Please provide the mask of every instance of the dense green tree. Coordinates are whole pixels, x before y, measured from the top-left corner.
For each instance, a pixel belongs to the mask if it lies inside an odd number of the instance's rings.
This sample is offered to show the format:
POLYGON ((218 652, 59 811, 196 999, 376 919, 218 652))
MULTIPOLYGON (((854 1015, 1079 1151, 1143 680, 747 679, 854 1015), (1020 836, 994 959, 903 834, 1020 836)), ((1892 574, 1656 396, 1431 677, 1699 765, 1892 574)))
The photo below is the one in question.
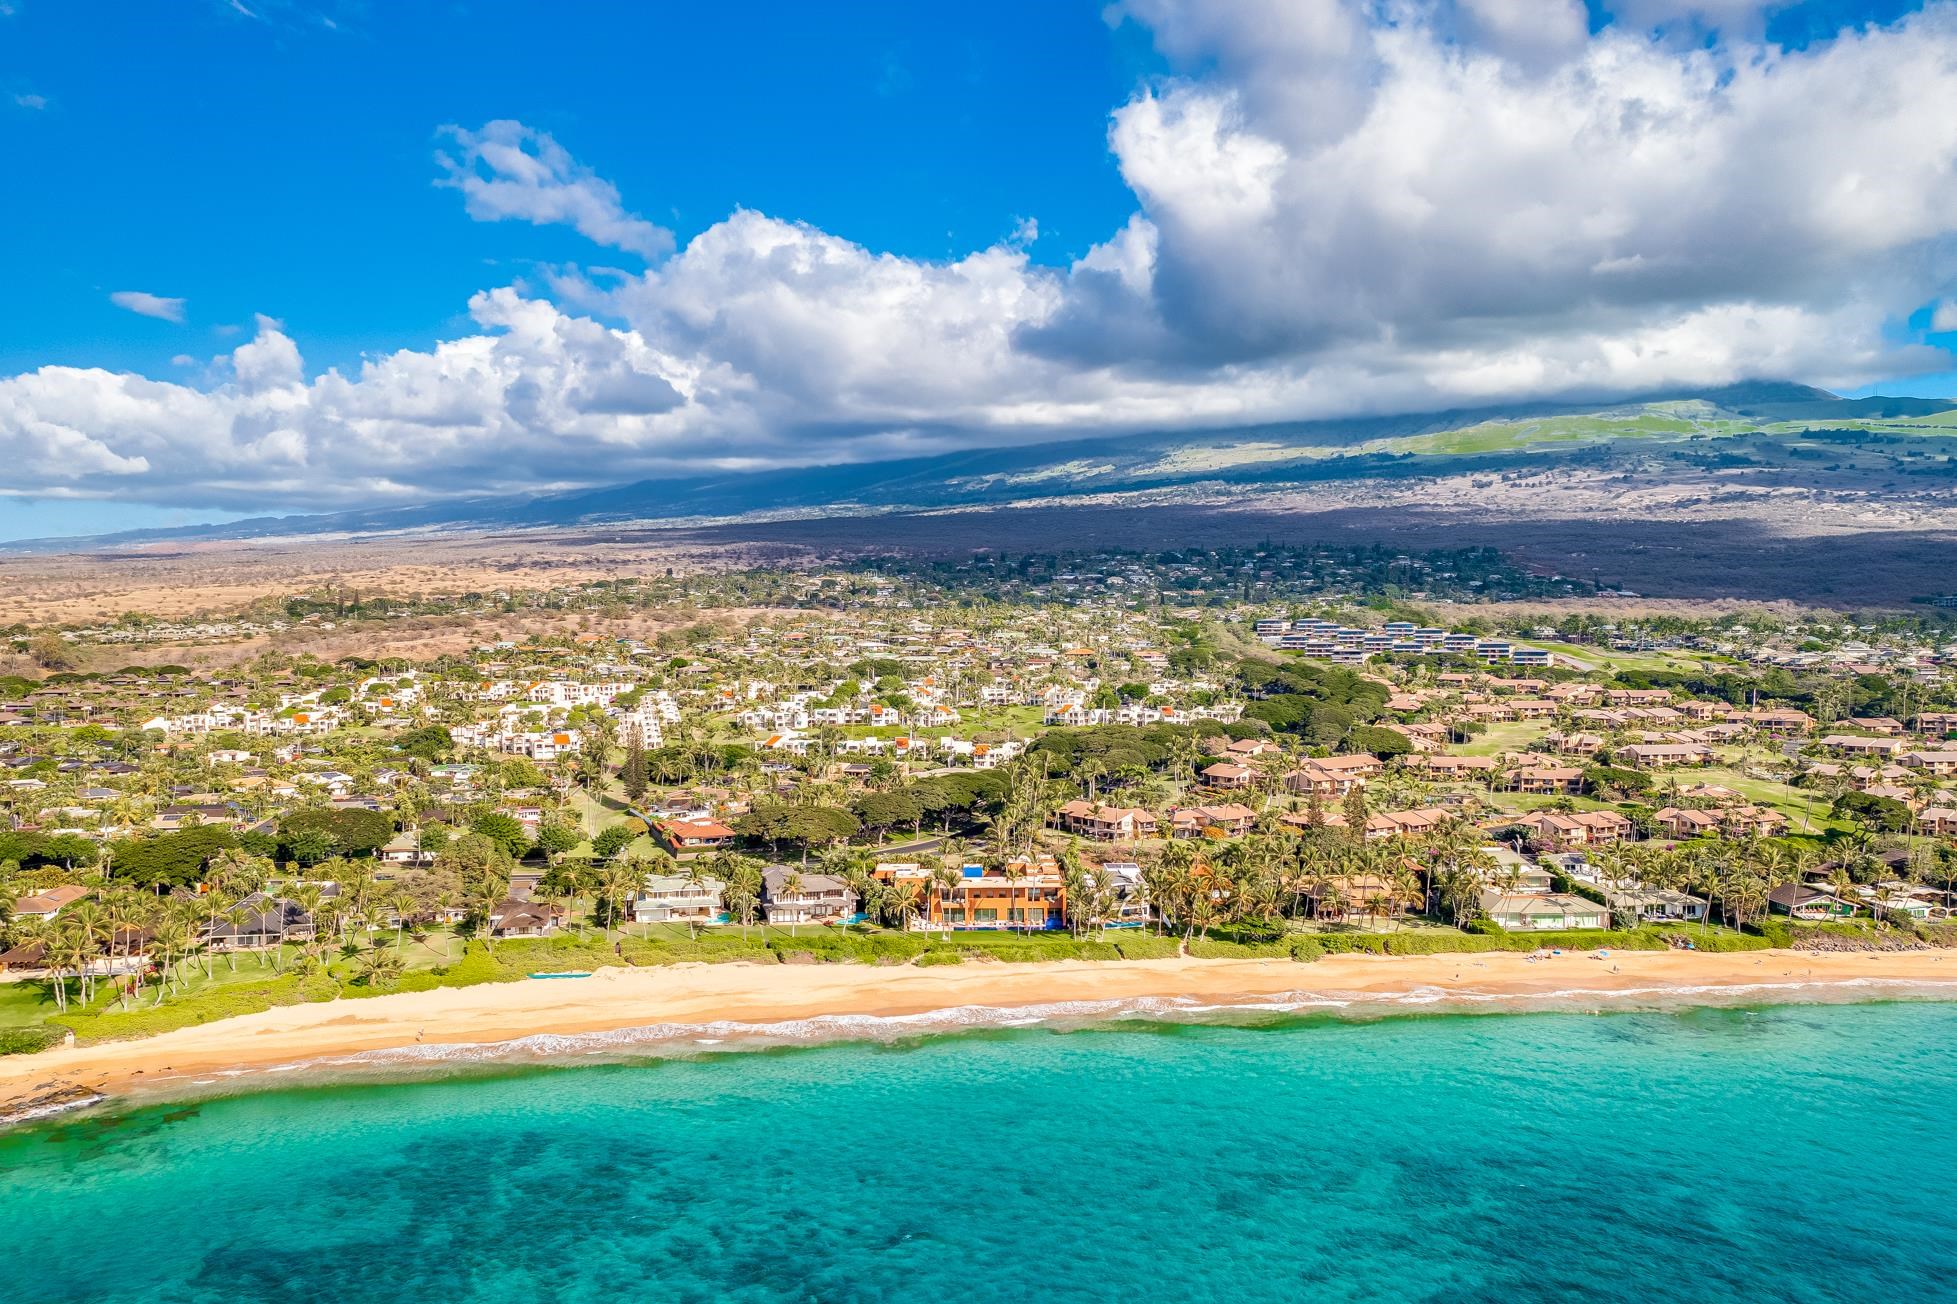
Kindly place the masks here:
POLYGON ((600 831, 593 840, 593 853, 599 860, 610 860, 619 854, 639 836, 638 832, 621 823, 611 825, 600 831))
POLYGON ((783 803, 760 804, 734 822, 735 831, 745 838, 778 846, 784 843, 799 846, 805 855, 812 849, 845 841, 861 830, 861 822, 848 811, 839 808, 783 803))
POLYGON ((529 850, 531 842, 522 825, 515 817, 499 811, 489 811, 478 815, 471 822, 471 830, 495 843, 505 854, 513 858, 520 857, 529 850))
POLYGON ((433 763, 444 761, 453 753, 454 745, 450 731, 442 725, 432 724, 407 731, 395 738, 395 744, 402 752, 433 763))
POLYGON ((555 858, 571 850, 584 840, 578 830, 559 820, 549 820, 539 828, 535 844, 548 857, 555 858))
POLYGON ((229 830, 219 826, 206 826, 109 843, 111 872, 115 878, 149 889, 187 887, 200 880, 206 867, 217 853, 237 848, 237 839, 229 830))
POLYGON ((1383 760, 1410 753, 1413 747, 1407 736, 1398 730, 1376 726, 1359 726, 1351 729, 1344 741, 1345 746, 1355 751, 1368 752, 1383 760))
MULTIPOLYGON (((309 833, 321 833, 331 841, 331 853, 359 857, 371 856, 392 839, 396 831, 392 820, 382 813, 359 808, 301 810, 286 816, 279 821, 279 838, 285 846, 296 849, 295 840, 309 833)), ((304 844, 310 851, 318 844, 308 839, 304 844)), ((295 855, 303 863, 316 863, 295 855)))

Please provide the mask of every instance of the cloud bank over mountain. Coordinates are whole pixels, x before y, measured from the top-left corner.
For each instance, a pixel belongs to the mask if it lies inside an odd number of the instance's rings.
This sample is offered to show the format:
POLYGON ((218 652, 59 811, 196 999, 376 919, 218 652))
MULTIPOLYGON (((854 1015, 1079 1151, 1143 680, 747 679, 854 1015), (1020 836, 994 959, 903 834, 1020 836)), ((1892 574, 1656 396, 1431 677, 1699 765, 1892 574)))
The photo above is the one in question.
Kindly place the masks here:
MULTIPOLYGON (((515 121, 441 129, 431 174, 475 220, 566 224, 632 270, 565 267, 473 295, 470 332, 425 350, 372 356, 352 372, 311 373, 285 327, 269 318, 193 385, 89 368, 51 367, 0 379, 0 486, 7 491, 246 509, 351 507, 617 482, 651 476, 859 460, 1183 426, 1200 428, 1783 377, 1836 386, 1950 368, 1950 354, 1925 339, 1957 292, 1957 2, 1789 51, 1762 42, 1759 4, 1640 2, 1625 22, 1592 33, 1576 0, 1294 4, 1284 0, 1122 0, 1108 21, 1141 23, 1174 72, 1111 109, 1107 142, 1136 201, 1134 216, 1067 269, 1034 263, 1036 221, 996 245, 941 263, 884 254, 786 217, 739 210, 683 243, 577 160, 573 143, 515 121)), ((182 302, 143 294, 130 310, 174 321, 182 302)))

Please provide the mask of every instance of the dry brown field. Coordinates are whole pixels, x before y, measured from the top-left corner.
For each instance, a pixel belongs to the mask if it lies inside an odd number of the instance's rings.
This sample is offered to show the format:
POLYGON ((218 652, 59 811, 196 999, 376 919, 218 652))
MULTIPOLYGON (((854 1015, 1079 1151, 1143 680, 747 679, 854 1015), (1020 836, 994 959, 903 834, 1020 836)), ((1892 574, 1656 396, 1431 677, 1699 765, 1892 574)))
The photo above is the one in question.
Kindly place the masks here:
MULTIPOLYGON (((1826 608, 1904 607, 1911 598, 1957 589, 1957 496, 1945 490, 1836 479, 1826 491, 1773 476, 1564 470, 1553 476, 1531 473, 1330 482, 1245 493, 1240 486, 1196 486, 1149 492, 1040 500, 1004 506, 663 527, 658 525, 161 543, 61 554, 0 556, 0 624, 106 622, 129 610, 167 618, 231 615, 258 599, 325 589, 398 597, 547 587, 596 579, 852 559, 890 552, 953 558, 985 547, 1015 552, 1257 543, 1378 543, 1411 551, 1481 545, 1503 549, 1536 571, 1627 587, 1639 597, 1522 604, 1530 610, 1588 609, 1628 616, 1658 612, 1711 616, 1762 602, 1826 608)), ((291 631, 280 643, 423 656, 533 628, 524 619, 364 623, 352 638, 321 630, 291 631)), ((116 648, 125 662, 155 658, 156 649, 116 648)))

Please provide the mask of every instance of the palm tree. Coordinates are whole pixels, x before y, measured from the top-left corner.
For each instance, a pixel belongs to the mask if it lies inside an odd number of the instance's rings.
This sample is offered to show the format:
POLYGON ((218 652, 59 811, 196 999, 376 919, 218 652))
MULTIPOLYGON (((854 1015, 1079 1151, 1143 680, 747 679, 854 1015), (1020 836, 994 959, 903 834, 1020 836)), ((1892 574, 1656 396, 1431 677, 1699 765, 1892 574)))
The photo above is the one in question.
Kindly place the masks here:
POLYGON ((1105 865, 1097 865, 1087 874, 1087 885, 1093 905, 1089 918, 1090 926, 1098 920, 1102 937, 1106 936, 1108 920, 1117 903, 1117 890, 1113 876, 1105 865))
POLYGON ((1854 883, 1844 866, 1837 864, 1829 878, 1830 889, 1837 898, 1847 902, 1854 883))
POLYGON ((1018 931, 1016 926, 1022 922, 1015 904, 1020 885, 1027 876, 1027 867, 1023 861, 1015 859, 1007 862, 1002 871, 1008 885, 1008 925, 1018 931))
MULTIPOLYGON (((576 862, 564 861, 549 866, 538 881, 537 890, 548 899, 559 901, 568 921, 572 913, 572 909, 583 872, 576 862)), ((580 936, 583 931, 580 923, 580 936)))
POLYGON ((152 944, 163 956, 163 964, 159 971, 155 1004, 160 1005, 171 982, 177 958, 187 953, 195 937, 195 925, 182 914, 166 913, 152 928, 152 944))
MULTIPOLYGON (((803 877, 797 870, 789 869, 784 875, 782 883, 783 896, 791 897, 799 895, 803 886, 803 877)), ((798 936, 797 925, 799 921, 798 917, 791 917, 791 936, 798 936)), ((799 908, 796 913, 799 916, 799 908)))
POLYGON ((607 928, 617 926, 628 904, 644 886, 645 876, 641 861, 627 859, 607 866, 599 873, 598 886, 599 894, 605 906, 607 928))
POLYGON ((1396 856, 1393 861, 1392 882, 1393 893, 1392 904, 1397 917, 1403 922, 1408 902, 1419 900, 1419 875, 1412 862, 1403 856, 1396 856))
MULTIPOLYGON (((710 879, 704 862, 696 859, 687 865, 683 877, 689 889, 695 892, 703 892, 710 879)), ((698 934, 696 922, 690 915, 687 921, 690 940, 697 940, 698 934)))
MULTIPOLYGON (((90 953, 88 943, 78 931, 70 927, 57 927, 50 932, 45 941, 44 961, 48 967, 53 985, 58 1010, 65 1012, 67 1008, 67 976, 71 971, 79 980, 85 975, 90 953)), ((81 990, 81 1000, 86 1004, 86 987, 81 990)))
MULTIPOLYGON (((321 936, 325 931, 319 924, 326 902, 324 888, 318 883, 305 882, 298 884, 290 890, 290 898, 305 915, 315 937, 321 936)), ((282 935, 274 949, 275 967, 282 967, 284 960, 284 940, 282 935)))
POLYGON ((713 862, 723 885, 723 898, 729 909, 741 922, 743 939, 747 937, 759 899, 762 882, 762 874, 759 866, 749 858, 729 853, 715 855, 713 862))
POLYGON ((889 926, 905 929, 920 901, 923 888, 922 881, 912 879, 881 886, 876 914, 878 918, 889 926))
POLYGON ((403 890, 396 890, 388 896, 388 905, 394 914, 396 925, 396 946, 397 952, 403 948, 405 936, 410 926, 411 917, 417 912, 418 904, 413 894, 403 890))
POLYGON ((397 950, 390 950, 383 945, 375 945, 368 948, 360 958, 361 976, 370 987, 388 985, 398 980, 404 969, 404 961, 397 950))
POLYGON ((963 879, 959 868, 941 859, 939 863, 930 873, 930 884, 941 905, 941 923, 947 939, 950 931, 949 902, 963 879))
POLYGON ((507 886, 495 876, 486 874, 474 878, 464 889, 465 908, 469 911, 471 923, 484 941, 487 949, 493 950, 493 934, 492 919, 507 894, 507 886))
MULTIPOLYGON (((228 914, 236 905, 236 899, 214 884, 204 895, 206 919, 205 937, 209 939, 216 931, 221 917, 228 914)), ((213 976, 209 945, 204 948, 206 978, 213 976)))
POLYGON ((83 900, 66 911, 62 921, 79 939, 85 954, 85 961, 79 974, 82 1004, 87 1005, 92 997, 92 966, 86 961, 91 961, 98 950, 105 950, 114 934, 114 922, 98 903, 83 900))

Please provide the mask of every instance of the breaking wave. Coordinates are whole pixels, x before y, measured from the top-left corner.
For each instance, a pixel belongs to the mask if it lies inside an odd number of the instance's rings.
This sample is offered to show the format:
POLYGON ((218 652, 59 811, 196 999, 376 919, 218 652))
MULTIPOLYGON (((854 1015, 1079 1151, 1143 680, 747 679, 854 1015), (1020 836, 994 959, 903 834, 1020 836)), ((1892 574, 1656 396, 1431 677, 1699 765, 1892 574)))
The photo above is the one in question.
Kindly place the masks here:
POLYGON ((529 1063, 608 1056, 623 1059, 709 1054, 844 1042, 897 1043, 966 1032, 1041 1027, 1063 1032, 1129 1021, 1253 1025, 1308 1016, 1354 1021, 1418 1014, 1657 1011, 1770 1003, 1839 1004, 1879 1000, 1957 1000, 1957 983, 1873 978, 1836 981, 1790 981, 1741 984, 1663 985, 1621 989, 1571 988, 1524 994, 1418 987, 1399 993, 1296 990, 1275 995, 1223 1001, 1174 996, 1062 1001, 1007 1006, 972 1004, 899 1015, 837 1014, 761 1023, 731 1021, 675 1022, 588 1033, 542 1033, 496 1043, 420 1044, 311 1061, 311 1066, 351 1068, 476 1063, 529 1063))
MULTIPOLYGON (((1834 981, 1764 981, 1746 984, 1662 985, 1613 989, 1573 987, 1533 993, 1492 992, 1424 986, 1397 993, 1304 989, 1234 1000, 1146 997, 1004 1005, 971 1004, 897 1015, 835 1014, 759 1023, 724 1020, 662 1023, 599 1032, 541 1033, 490 1043, 425 1043, 282 1063, 149 1079, 123 1099, 162 1099, 237 1093, 322 1082, 360 1083, 594 1063, 625 1064, 811 1047, 834 1043, 909 1044, 937 1038, 1039 1028, 1059 1033, 1130 1025, 1212 1025, 1264 1028, 1300 1027, 1315 1022, 1359 1022, 1395 1018, 1532 1013, 1601 1014, 1796 1004, 1846 1004, 1900 1001, 1957 1001, 1957 981, 1865 978, 1834 981)), ((63 1102, 62 1110, 96 1104, 63 1102)))

